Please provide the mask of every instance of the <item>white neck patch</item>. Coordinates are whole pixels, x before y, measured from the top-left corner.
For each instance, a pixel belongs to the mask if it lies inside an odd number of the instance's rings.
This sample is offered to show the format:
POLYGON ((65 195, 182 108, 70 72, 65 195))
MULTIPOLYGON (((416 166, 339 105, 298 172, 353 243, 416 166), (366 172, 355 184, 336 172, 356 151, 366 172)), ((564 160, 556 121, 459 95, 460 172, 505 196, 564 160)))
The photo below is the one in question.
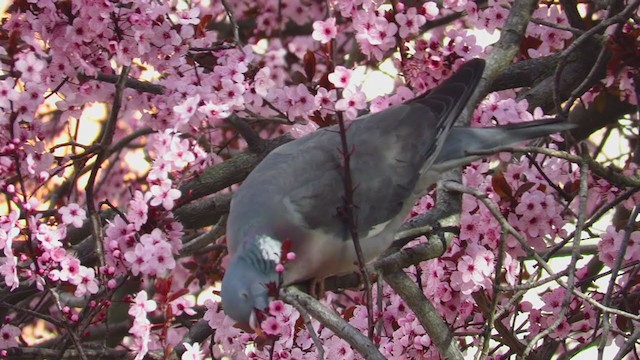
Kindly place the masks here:
POLYGON ((280 263, 281 257, 281 252, 282 244, 281 242, 266 235, 262 235, 256 239, 258 248, 260 250, 261 254, 264 259, 271 260, 277 264, 280 263))

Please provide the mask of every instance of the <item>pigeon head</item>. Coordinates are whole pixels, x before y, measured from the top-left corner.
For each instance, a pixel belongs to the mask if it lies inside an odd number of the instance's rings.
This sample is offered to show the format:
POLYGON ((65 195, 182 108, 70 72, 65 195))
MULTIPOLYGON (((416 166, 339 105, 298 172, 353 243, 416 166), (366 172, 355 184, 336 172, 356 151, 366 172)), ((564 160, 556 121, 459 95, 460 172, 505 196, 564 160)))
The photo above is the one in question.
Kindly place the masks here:
POLYGON ((269 283, 275 284, 278 278, 275 269, 275 264, 271 263, 272 270, 268 270, 263 266, 256 266, 254 262, 248 260, 240 254, 236 254, 230 261, 224 276, 221 289, 221 295, 224 312, 231 318, 237 322, 239 327, 246 331, 257 331, 260 327, 260 312, 265 311, 269 303, 269 283))

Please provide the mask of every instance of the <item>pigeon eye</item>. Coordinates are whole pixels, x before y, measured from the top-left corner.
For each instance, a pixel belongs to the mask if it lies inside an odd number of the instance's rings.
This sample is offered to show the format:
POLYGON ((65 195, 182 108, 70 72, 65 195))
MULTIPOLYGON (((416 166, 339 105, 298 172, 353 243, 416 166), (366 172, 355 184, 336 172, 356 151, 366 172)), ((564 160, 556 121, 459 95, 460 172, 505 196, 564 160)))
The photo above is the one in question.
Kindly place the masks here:
POLYGON ((240 296, 241 300, 246 301, 249 299, 249 296, 248 292, 244 291, 242 292, 240 292, 240 296))

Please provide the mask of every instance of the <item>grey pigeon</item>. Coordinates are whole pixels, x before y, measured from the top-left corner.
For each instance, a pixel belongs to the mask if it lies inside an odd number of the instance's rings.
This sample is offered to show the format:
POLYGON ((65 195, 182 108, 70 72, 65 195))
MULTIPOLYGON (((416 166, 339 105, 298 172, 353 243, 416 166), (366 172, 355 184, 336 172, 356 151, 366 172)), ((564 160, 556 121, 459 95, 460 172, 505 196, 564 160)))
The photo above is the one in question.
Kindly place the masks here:
MULTIPOLYGON (((344 205, 344 186, 340 136, 336 126, 322 129, 281 146, 269 154, 246 179, 234 195, 227 225, 227 246, 231 257, 222 284, 221 295, 224 312, 244 327, 258 328, 257 311, 267 309, 269 298, 268 284, 278 282, 276 264, 280 262, 283 243, 288 240, 297 259, 286 263, 282 285, 356 271, 357 259, 348 227, 339 212, 344 205)), ((352 147, 351 172, 355 189, 353 193, 359 238, 365 260, 370 261, 383 253, 390 245, 397 231, 418 199, 435 183, 443 172, 480 158, 466 154, 472 150, 485 150, 536 138, 571 128, 570 124, 540 120, 522 124, 489 128, 452 127, 482 77, 484 60, 474 59, 461 66, 455 74, 425 95, 377 113, 365 115, 353 121, 347 129, 348 145, 352 147)))

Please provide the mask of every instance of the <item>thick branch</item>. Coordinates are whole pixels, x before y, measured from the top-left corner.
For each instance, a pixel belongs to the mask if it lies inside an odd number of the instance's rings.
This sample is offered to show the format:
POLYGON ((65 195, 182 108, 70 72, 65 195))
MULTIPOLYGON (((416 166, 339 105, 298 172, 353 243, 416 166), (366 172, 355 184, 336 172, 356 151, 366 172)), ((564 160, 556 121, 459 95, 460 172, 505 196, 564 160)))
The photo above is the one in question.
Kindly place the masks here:
POLYGON ((195 179, 184 184, 180 189, 183 195, 184 200, 190 201, 215 193, 244 180, 257 164, 271 151, 279 146, 292 140, 291 136, 285 135, 267 142, 264 147, 261 153, 247 152, 240 154, 230 159, 205 170, 202 174, 195 179))
MULTIPOLYGON (((126 78, 125 87, 130 88, 142 92, 149 93, 159 95, 163 95, 166 91, 165 87, 161 85, 135 79, 128 77, 126 78)), ((85 81, 92 80, 96 80, 108 83, 115 84, 117 83, 120 77, 120 75, 99 73, 95 76, 88 76, 79 72, 78 78, 85 81)))

